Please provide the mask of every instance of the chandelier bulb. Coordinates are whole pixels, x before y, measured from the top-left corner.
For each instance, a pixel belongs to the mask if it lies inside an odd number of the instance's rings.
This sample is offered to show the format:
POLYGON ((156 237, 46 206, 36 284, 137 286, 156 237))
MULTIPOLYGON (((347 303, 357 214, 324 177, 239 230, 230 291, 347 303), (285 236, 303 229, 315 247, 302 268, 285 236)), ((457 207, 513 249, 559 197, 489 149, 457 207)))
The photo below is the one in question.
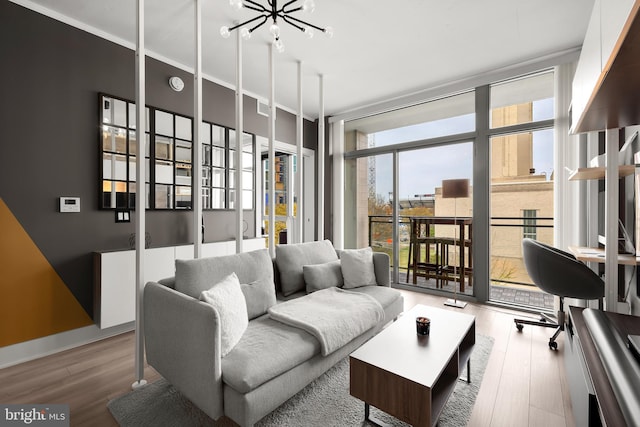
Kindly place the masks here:
POLYGON ((332 38, 334 34, 334 32, 333 27, 327 26, 324 30, 325 35, 329 38, 332 38))
POLYGON ((313 13, 315 9, 315 4, 314 0, 305 0, 302 7, 305 12, 309 13, 313 13))
POLYGON ((278 38, 274 40, 274 44, 278 52, 280 53, 284 52, 284 45, 282 41, 278 38))
POLYGON ((307 36, 309 39, 313 38, 314 34, 313 30, 309 27, 306 27, 304 30, 304 32, 307 36))
POLYGON ((269 30, 272 35, 277 39, 280 35, 280 27, 276 24, 275 23, 271 25, 269 30))
POLYGON ((230 6, 237 10, 240 10, 243 6, 242 0, 229 0, 230 6))
POLYGON ((220 28, 220 35, 224 38, 229 38, 230 34, 229 28, 228 26, 224 26, 220 28))
POLYGON ((251 37, 251 32, 248 28, 244 27, 240 30, 240 33, 243 39, 245 40, 249 40, 251 37))

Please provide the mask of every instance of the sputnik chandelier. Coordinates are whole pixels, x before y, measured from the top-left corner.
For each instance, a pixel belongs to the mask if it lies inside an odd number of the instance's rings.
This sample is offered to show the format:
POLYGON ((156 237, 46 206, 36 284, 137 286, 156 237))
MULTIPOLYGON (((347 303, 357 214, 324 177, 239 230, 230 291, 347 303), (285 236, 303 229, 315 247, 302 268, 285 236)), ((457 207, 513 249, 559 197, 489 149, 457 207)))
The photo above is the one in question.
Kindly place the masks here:
POLYGON ((244 7, 258 12, 259 14, 253 18, 240 23, 231 27, 225 26, 221 27, 220 32, 221 36, 225 38, 229 37, 232 31, 239 29, 241 36, 246 40, 250 39, 252 32, 266 23, 271 17, 272 23, 269 30, 273 37, 273 43, 279 53, 284 51, 284 45, 280 37, 280 28, 278 24, 278 18, 306 34, 310 39, 314 34, 314 29, 323 32, 329 38, 333 36, 333 31, 332 27, 328 27, 323 28, 312 24, 306 21, 293 16, 294 13, 301 11, 311 13, 315 8, 314 0, 289 0, 282 7, 278 8, 278 0, 267 0, 268 7, 261 4, 257 1, 251 0, 229 0, 231 6, 238 10, 244 7), (247 25, 255 25, 252 27, 247 27, 247 25))

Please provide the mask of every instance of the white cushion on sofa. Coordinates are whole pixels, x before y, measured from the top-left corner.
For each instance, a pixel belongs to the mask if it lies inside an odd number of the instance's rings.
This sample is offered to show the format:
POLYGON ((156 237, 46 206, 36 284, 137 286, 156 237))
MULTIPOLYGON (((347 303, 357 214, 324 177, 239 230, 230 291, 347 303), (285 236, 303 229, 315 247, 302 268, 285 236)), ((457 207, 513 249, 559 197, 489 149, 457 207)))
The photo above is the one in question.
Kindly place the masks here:
POLYGON ((200 300, 210 304, 219 312, 221 327, 221 357, 226 356, 237 344, 247 328, 248 324, 248 318, 246 301, 239 282, 238 278, 235 273, 231 273, 221 281, 215 284, 208 290, 203 291, 200 296, 200 300))
POLYGON ((327 263, 303 266, 303 275, 307 293, 309 293, 331 287, 341 287, 344 281, 341 270, 341 260, 336 260, 327 263))
POLYGON ((377 285, 373 261, 373 252, 371 247, 360 249, 349 249, 342 251, 340 256, 342 273, 344 280, 344 288, 347 289, 370 285, 377 285))

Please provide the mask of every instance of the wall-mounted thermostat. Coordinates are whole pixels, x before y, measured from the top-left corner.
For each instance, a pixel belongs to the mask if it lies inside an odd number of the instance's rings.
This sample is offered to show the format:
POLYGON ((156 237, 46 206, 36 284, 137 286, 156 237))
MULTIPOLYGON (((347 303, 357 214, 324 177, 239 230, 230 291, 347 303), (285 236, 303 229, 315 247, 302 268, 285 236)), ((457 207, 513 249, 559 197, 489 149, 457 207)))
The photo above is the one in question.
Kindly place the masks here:
POLYGON ((59 197, 59 208, 61 213, 80 212, 80 197, 59 197))

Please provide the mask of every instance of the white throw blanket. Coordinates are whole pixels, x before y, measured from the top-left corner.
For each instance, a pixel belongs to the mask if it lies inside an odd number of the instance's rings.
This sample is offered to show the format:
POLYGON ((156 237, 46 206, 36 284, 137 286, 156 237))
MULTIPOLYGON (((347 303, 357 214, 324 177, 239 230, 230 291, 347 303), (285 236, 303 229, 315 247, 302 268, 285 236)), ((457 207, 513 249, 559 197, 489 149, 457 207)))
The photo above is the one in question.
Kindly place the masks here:
POLYGON ((364 332, 370 329, 384 319, 384 309, 372 296, 344 290, 335 287, 331 287, 310 294, 306 296, 274 305, 269 310, 270 317, 285 324, 303 329, 316 337, 320 341, 323 357, 340 348, 364 332))

